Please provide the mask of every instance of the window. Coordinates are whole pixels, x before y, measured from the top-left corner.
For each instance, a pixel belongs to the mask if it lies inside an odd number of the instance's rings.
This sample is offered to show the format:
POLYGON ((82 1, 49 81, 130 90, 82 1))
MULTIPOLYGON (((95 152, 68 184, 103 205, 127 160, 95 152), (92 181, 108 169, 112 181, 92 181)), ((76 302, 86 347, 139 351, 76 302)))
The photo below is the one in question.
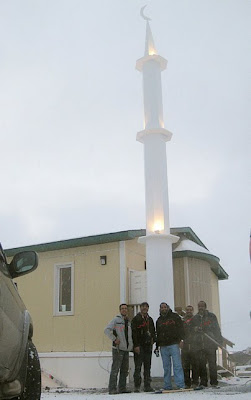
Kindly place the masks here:
POLYGON ((55 264, 55 296, 54 311, 54 315, 73 315, 74 309, 73 298, 74 290, 74 268, 73 263, 67 263, 63 264, 55 264))

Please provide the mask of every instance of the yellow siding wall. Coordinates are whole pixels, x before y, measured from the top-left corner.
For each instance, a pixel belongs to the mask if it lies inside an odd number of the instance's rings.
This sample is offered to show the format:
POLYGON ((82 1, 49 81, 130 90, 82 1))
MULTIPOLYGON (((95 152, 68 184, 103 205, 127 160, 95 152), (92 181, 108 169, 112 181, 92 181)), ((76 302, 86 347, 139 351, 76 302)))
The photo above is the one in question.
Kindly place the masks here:
POLYGON ((212 302, 212 312, 216 314, 219 324, 221 324, 220 315, 220 308, 219 293, 219 289, 218 278, 212 270, 211 271, 211 284, 212 302))
POLYGON ((138 239, 132 239, 134 240, 129 240, 125 242, 126 248, 126 259, 127 269, 130 270, 144 270, 145 268, 145 246, 141 244, 138 243, 138 239))
POLYGON ((58 251, 39 253, 39 268, 31 274, 16 279, 19 291, 32 316, 34 324, 34 340, 40 352, 61 351, 98 351, 105 350, 110 343, 105 340, 103 332, 106 325, 118 312, 120 295, 119 258, 119 243, 102 244, 58 251), (54 294, 54 264, 65 262, 74 262, 74 316, 53 316, 54 294), (100 255, 107 255, 107 265, 100 266, 100 255))
POLYGON ((127 290, 126 294, 128 304, 130 301, 129 302, 130 294, 129 296, 130 288, 129 290, 130 285, 130 270, 137 270, 141 271, 145 270, 145 246, 142 245, 138 243, 138 239, 136 237, 136 239, 125 241, 126 263, 126 274, 127 290))
POLYGON ((189 258, 189 278, 190 300, 191 304, 194 308, 197 313, 197 305, 200 300, 204 300, 207 304, 208 310, 212 311, 212 304, 211 281, 211 269, 209 263, 205 261, 193 258, 189 258))
POLYGON ((186 304, 185 296, 185 292, 184 271, 184 259, 182 258, 177 258, 173 260, 174 281, 174 301, 175 307, 180 307, 184 308, 186 304))
POLYGON ((208 310, 216 314, 216 315, 220 323, 220 310, 219 297, 218 278, 211 269, 210 264, 206 261, 193 258, 187 258, 188 262, 188 289, 186 286, 184 272, 185 267, 184 266, 185 258, 177 258, 173 260, 174 276, 174 288, 175 306, 185 309, 186 305, 186 291, 189 291, 188 297, 190 298, 190 303, 194 308, 194 312, 197 313, 197 305, 200 300, 204 300, 207 304, 208 310))
MULTIPOLYGON (((16 279, 19 291, 32 316, 34 324, 34 340, 39 352, 64 351, 105 351, 110 350, 111 344, 104 334, 104 328, 113 317, 119 313, 118 307, 120 302, 120 265, 119 242, 101 244, 70 249, 39 253, 39 266, 37 270, 23 277, 16 279), (54 316, 54 264, 72 263, 74 267, 74 316, 54 316), (107 265, 101 267, 100 260, 101 255, 107 255, 107 265)), ((218 277, 212 272, 208 262, 188 257, 188 275, 190 304, 193 304, 196 313, 198 300, 205 300, 209 310, 215 313, 220 320, 219 296, 218 287, 218 277)), ((129 269, 143 271, 145 268, 145 246, 138 243, 136 239, 125 241, 125 260, 127 277, 126 281, 128 298, 129 269)), ((175 306, 179 306, 184 309, 186 305, 186 286, 184 276, 184 258, 173 259, 174 273, 174 286, 175 306)))

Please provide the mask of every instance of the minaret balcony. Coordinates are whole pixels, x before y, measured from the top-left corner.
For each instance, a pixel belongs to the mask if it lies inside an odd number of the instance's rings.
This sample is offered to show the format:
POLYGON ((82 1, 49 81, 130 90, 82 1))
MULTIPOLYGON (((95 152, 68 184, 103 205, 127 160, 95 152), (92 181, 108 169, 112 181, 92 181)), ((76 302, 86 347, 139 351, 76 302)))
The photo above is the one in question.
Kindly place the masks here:
POLYGON ((158 128, 154 129, 145 129, 137 133, 136 140, 142 143, 144 143, 144 140, 146 136, 153 135, 162 135, 164 141, 166 142, 171 140, 173 134, 169 131, 164 128, 158 128))
POLYGON ((147 55, 141 58, 136 61, 136 69, 141 72, 143 71, 144 64, 150 61, 154 61, 158 64, 160 65, 160 69, 161 71, 165 70, 167 66, 167 62, 168 62, 165 58, 161 56, 156 54, 151 54, 153 55, 147 55))

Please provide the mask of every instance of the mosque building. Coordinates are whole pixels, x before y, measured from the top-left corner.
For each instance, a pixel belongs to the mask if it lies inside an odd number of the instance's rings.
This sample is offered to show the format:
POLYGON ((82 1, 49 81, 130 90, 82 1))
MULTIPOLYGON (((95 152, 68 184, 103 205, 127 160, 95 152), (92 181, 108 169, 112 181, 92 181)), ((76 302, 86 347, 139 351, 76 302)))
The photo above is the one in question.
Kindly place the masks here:
MULTIPOLYGON (((5 250, 9 260, 15 253, 26 250, 35 250, 39 256, 39 267, 33 273, 15 280, 19 291, 32 316, 34 324, 34 341, 38 350, 43 371, 65 386, 92 388, 107 388, 112 357, 110 341, 104 336, 104 327, 118 312, 119 303, 128 303, 131 318, 138 312, 140 303, 147 300, 150 305, 149 313, 156 320, 158 316, 160 302, 165 301, 175 310, 181 313, 189 303, 197 310, 197 303, 201 300, 206 301, 209 310, 215 313, 220 323, 219 281, 228 279, 228 275, 220 264, 219 258, 210 252, 201 240, 190 227, 170 228, 167 171, 166 146, 173 134, 164 128, 163 115, 161 75, 167 65, 167 61, 157 53, 148 19, 141 10, 146 23, 145 55, 137 61, 136 67, 143 75, 144 129, 137 133, 137 140, 142 143, 144 152, 146 219, 146 229, 138 229, 71 239, 5 250)), ((157 376, 162 370, 161 359, 154 359, 153 375, 157 376)), ((218 355, 218 364, 227 366, 226 359, 219 348, 218 355)), ((131 356, 130 378, 133 372, 133 356, 131 356)))

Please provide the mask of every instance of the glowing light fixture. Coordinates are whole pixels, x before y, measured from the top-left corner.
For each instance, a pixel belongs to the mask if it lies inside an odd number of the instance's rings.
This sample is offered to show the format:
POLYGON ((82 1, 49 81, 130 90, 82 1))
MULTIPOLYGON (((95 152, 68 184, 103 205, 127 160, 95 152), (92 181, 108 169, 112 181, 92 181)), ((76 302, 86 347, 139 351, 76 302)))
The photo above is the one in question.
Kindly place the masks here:
POLYGON ((150 56, 158 54, 157 53, 155 49, 155 48, 150 47, 148 51, 148 52, 150 56))
POLYGON ((164 122, 162 118, 160 118, 159 121, 161 127, 164 128, 164 122))
POLYGON ((154 233, 158 234, 162 233, 160 232, 163 231, 164 227, 164 225, 162 221, 156 221, 154 224, 154 225, 153 229, 154 233))

